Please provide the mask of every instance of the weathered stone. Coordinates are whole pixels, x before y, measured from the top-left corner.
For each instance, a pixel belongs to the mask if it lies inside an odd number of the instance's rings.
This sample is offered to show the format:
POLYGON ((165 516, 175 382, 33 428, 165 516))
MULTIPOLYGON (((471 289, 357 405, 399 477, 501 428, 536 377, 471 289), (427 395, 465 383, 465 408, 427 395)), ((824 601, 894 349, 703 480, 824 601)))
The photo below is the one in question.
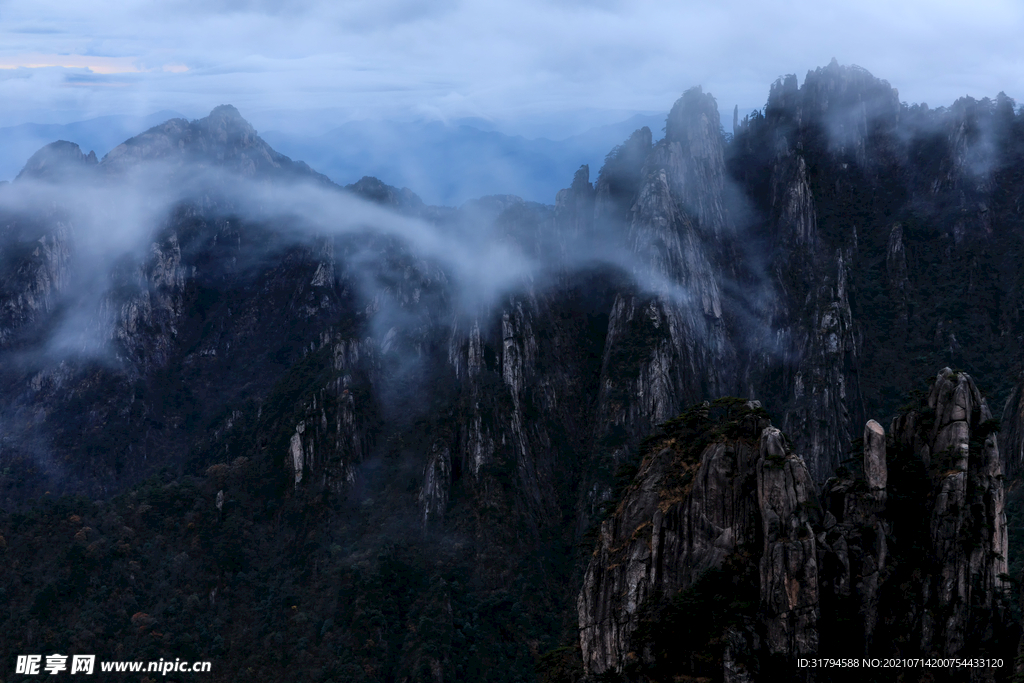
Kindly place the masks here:
MULTIPOLYGON (((752 546, 757 534, 757 505, 754 468, 760 452, 751 437, 710 444, 700 455, 699 463, 680 462, 678 451, 668 447, 660 449, 642 463, 635 482, 613 516, 602 523, 599 542, 586 572, 577 603, 583 660, 589 672, 622 671, 632 647, 630 637, 639 624, 641 605, 656 595, 670 595, 691 585, 705 571, 717 567, 738 548, 752 546)), ((755 423, 751 436, 760 432, 755 423)))
POLYGON ((739 651, 760 659, 769 654, 791 658, 817 654, 822 639, 838 637, 821 629, 852 619, 862 635, 845 643, 856 654, 886 653, 894 628, 931 656, 955 656, 965 649, 969 635, 1002 629, 1006 544, 1001 468, 995 436, 989 433, 980 449, 970 446, 970 437, 987 415, 980 395, 969 376, 943 371, 937 378, 928 403, 938 417, 934 426, 913 412, 892 422, 895 447, 942 453, 935 444, 963 438, 960 425, 967 429, 964 468, 930 471, 935 495, 921 500, 923 519, 894 518, 886 507, 890 482, 885 432, 877 422, 869 420, 864 429, 863 473, 857 467, 829 480, 823 491, 824 512, 819 504, 813 479, 802 459, 791 453, 782 432, 766 423, 759 426, 756 454, 749 449, 740 461, 729 457, 743 443, 722 439, 705 447, 689 489, 666 506, 666 492, 682 466, 669 446, 648 455, 614 515, 602 525, 599 544, 588 567, 577 603, 584 663, 589 673, 622 672, 638 653, 633 639, 644 605, 687 589, 705 569, 722 566, 730 551, 749 547, 757 531, 736 522, 744 519, 760 528, 761 549, 757 553, 763 642, 755 646, 744 629, 723 633, 722 676, 740 681, 752 674, 736 659, 739 651), (913 570, 894 562, 891 543, 910 538, 916 525, 923 529, 938 563, 913 570), (901 586, 906 611, 895 614, 883 600, 888 579, 913 575, 921 582, 910 592, 901 586), (756 492, 723 483, 738 480, 743 461, 756 478, 756 492), (732 510, 731 525, 721 515, 732 510), (843 613, 822 615, 825 608, 843 613))
POLYGON ((757 467, 757 500, 761 515, 764 544, 760 564, 761 603, 764 609, 768 648, 771 653, 803 656, 817 651, 819 608, 816 541, 812 525, 819 510, 814 484, 802 459, 784 452, 781 435, 777 429, 770 427, 761 432, 760 457, 757 467))
POLYGON ((881 502, 884 502, 887 477, 885 434, 880 424, 874 420, 869 420, 865 426, 863 439, 864 445, 864 458, 863 467, 869 491, 881 502))
POLYGON ((446 444, 438 442, 433 446, 423 477, 423 484, 419 494, 419 498, 422 508, 422 520, 425 528, 433 521, 443 519, 447 507, 452 475, 450 450, 446 444))
POLYGON ((910 416, 894 424, 897 441, 914 445, 918 456, 928 465, 935 494, 931 510, 926 511, 932 551, 937 560, 937 574, 930 578, 934 585, 926 592, 925 609, 945 616, 940 622, 923 618, 920 626, 922 649, 951 657, 963 652, 969 634, 997 626, 1007 570, 1007 531, 1004 503, 1002 464, 995 433, 987 434, 980 449, 972 450, 971 437, 992 417, 971 376, 944 368, 937 376, 928 397, 927 407, 935 413, 935 424, 928 432, 915 427, 917 420, 910 416))
MULTIPOLYGON (((588 672, 623 671, 636 644, 631 641, 645 603, 660 596, 667 597, 692 585, 707 570, 721 566, 731 554, 744 551, 759 555, 760 590, 768 652, 794 656, 816 652, 818 640, 817 551, 814 530, 820 526, 820 510, 810 473, 800 457, 788 453, 783 435, 764 420, 751 422, 745 437, 721 440, 705 447, 698 463, 684 464, 673 447, 662 447, 643 461, 636 478, 613 516, 602 524, 599 543, 587 569, 577 603, 583 659, 588 672), (691 476, 681 490, 676 483, 683 471, 691 476), (761 548, 753 545, 759 535, 763 539, 761 548)), ((750 673, 734 659, 739 651, 748 654, 762 646, 751 637, 752 629, 730 632, 723 664, 725 675, 733 680, 749 680, 750 673)))
POLYGON ((886 254, 886 263, 887 285, 897 308, 899 323, 904 326, 908 323, 908 298, 910 294, 910 287, 903 235, 903 226, 899 223, 894 223, 891 229, 886 254))

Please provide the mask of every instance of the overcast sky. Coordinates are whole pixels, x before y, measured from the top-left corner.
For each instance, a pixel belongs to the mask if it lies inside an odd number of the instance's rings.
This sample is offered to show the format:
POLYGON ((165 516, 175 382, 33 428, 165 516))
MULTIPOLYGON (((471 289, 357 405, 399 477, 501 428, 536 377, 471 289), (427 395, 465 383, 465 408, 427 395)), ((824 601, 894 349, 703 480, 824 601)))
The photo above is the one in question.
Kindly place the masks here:
POLYGON ((1024 4, 1018 0, 882 0, 765 2, 741 0, 671 2, 598 0, 519 0, 515 3, 480 0, 167 0, 158 3, 135 0, 37 0, 29 2, 0 1, 0 127, 25 122, 63 123, 108 114, 147 114, 168 108, 198 118, 220 103, 234 103, 257 128, 307 125, 320 131, 348 119, 425 117, 446 120, 479 117, 512 131, 557 135, 568 131, 566 121, 611 122, 634 112, 666 112, 682 91, 698 83, 716 96, 723 113, 738 104, 742 112, 764 105, 770 83, 784 73, 804 74, 836 57, 842 64, 859 64, 898 88, 903 101, 947 105, 961 95, 993 96, 1001 90, 1024 102, 1024 4))

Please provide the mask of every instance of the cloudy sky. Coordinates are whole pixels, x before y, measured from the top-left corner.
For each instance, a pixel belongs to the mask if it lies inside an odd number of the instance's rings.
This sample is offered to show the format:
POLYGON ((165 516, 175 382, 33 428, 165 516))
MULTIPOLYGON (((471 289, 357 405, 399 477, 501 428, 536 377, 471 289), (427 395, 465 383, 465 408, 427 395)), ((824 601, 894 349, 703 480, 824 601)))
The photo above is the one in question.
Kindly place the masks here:
POLYGON ((349 119, 483 118, 510 132, 567 134, 573 120, 589 124, 620 120, 632 112, 664 112, 685 88, 699 83, 716 96, 723 111, 763 107, 771 81, 786 73, 803 74, 835 57, 842 63, 861 65, 898 88, 904 101, 943 105, 962 95, 992 96, 1001 90, 1024 102, 1024 4, 1016 0, 884 0, 761 2, 747 0, 631 1, 520 0, 514 3, 483 0, 167 0, 158 3, 135 0, 40 0, 29 2, 0 1, 0 127, 24 122, 63 123, 108 114, 148 114, 168 108, 198 118, 219 103, 234 103, 258 128, 295 126, 325 129, 349 119))

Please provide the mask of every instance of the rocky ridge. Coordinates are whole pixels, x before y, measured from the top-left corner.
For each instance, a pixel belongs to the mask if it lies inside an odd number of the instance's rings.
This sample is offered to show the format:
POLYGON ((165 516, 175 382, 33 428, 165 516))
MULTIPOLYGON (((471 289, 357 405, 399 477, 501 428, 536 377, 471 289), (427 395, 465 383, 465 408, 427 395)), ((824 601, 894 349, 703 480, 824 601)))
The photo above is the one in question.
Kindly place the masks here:
MULTIPOLYGON (((944 369, 936 378, 924 403, 895 418, 889 436, 873 419, 866 424, 860 452, 818 491, 806 466, 757 403, 736 400, 699 404, 667 424, 643 446, 641 463, 610 518, 604 521, 577 600, 582 661, 591 676, 613 671, 631 681, 682 675, 723 677, 727 680, 778 680, 799 673, 791 668, 798 657, 830 656, 869 657, 901 656, 954 657, 1006 647, 1013 635, 1008 616, 1007 533, 1001 460, 987 407, 970 376, 944 369), (755 592, 715 595, 713 582, 724 570, 731 576, 757 576, 755 592), (716 630, 688 643, 683 622, 701 622, 716 630), (662 638, 674 642, 677 652, 660 648, 662 638)), ((977 671, 979 681, 993 672, 977 671)))

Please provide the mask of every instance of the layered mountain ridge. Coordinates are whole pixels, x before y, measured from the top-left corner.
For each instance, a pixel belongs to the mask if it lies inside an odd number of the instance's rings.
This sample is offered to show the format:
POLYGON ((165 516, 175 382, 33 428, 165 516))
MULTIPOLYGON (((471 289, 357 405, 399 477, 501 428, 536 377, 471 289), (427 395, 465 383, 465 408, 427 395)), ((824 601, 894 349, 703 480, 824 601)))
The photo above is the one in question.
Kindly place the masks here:
POLYGON ((674 104, 658 143, 645 127, 610 152, 594 183, 584 166, 549 207, 499 195, 454 208, 426 206, 411 192, 368 178, 345 188, 272 150, 230 105, 196 122, 174 119, 116 147, 100 161, 64 141, 40 150, 13 184, 0 187, 0 499, 12 602, 2 648, 86 646, 106 653, 129 627, 132 646, 155 657, 214 652, 185 625, 192 618, 220 638, 215 654, 262 681, 301 665, 314 680, 508 680, 599 675, 655 680, 680 674, 762 681, 803 656, 888 656, 892 647, 931 656, 1000 656, 1015 644, 1006 575, 1015 556, 1006 531, 1003 477, 1021 469, 1019 374, 1024 121, 1011 99, 961 100, 946 110, 904 105, 887 82, 834 63, 772 85, 765 110, 735 121, 732 138, 723 134, 714 97, 695 87, 674 104), (714 581, 732 582, 740 601, 712 643, 682 664, 657 635, 694 611, 694 589, 713 597, 714 581), (60 534, 72 516, 92 529, 63 556, 30 553, 42 528, 60 534), (79 602, 87 616, 46 631, 51 594, 79 602), (41 579, 33 564, 67 560, 95 579, 41 579), (898 409, 923 377, 946 365, 923 405, 898 409), (1000 445, 979 385, 1000 405, 1006 401, 1000 445), (169 625, 157 638, 129 618, 135 609, 169 625), (927 506, 928 528, 906 525, 897 511, 927 506), (704 422, 706 409, 728 412, 724 426, 704 422), (249 604, 277 594, 254 618, 249 604), (576 641, 552 659, 542 653, 576 641))

